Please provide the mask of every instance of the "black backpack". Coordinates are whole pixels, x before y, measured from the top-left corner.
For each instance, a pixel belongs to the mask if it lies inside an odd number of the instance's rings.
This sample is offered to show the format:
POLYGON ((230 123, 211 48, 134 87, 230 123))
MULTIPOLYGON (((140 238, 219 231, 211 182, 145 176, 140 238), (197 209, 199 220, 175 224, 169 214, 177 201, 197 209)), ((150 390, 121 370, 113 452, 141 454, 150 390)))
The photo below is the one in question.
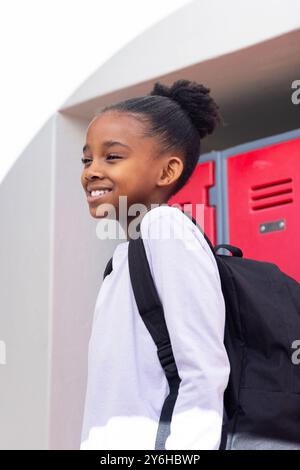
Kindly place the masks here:
MULTIPOLYGON (((196 224, 203 234, 215 257, 219 271, 226 310, 226 316, 224 342, 231 367, 228 385, 224 394, 224 414, 220 450, 271 449, 300 449, 300 366, 295 345, 300 338, 300 285, 296 280, 284 273, 273 263, 244 258, 240 248, 227 244, 214 246, 196 222, 189 214, 185 213, 196 224), (216 254, 220 247, 232 252, 232 256, 216 254)), ((129 272, 136 302, 140 315, 156 345, 159 359, 169 384, 169 392, 162 409, 156 438, 155 449, 165 449, 165 442, 170 433, 170 425, 179 387, 180 381, 164 316, 164 311, 152 278, 142 238, 129 240, 128 253, 129 272)), ((112 257, 106 267, 103 278, 112 271, 112 257)))

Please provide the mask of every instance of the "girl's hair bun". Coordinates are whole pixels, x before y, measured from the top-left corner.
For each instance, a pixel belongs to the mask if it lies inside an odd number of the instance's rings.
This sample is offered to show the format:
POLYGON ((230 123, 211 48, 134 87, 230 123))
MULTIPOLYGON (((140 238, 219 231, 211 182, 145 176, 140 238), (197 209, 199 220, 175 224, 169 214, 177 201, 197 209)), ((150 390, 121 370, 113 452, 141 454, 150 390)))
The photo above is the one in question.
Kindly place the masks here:
POLYGON ((150 95, 158 95, 167 97, 177 102, 183 110, 187 113, 198 132, 201 138, 213 132, 217 124, 221 122, 221 117, 219 113, 219 108, 211 96, 209 95, 210 89, 199 83, 192 81, 182 79, 174 82, 173 85, 169 87, 158 82, 156 82, 150 95))

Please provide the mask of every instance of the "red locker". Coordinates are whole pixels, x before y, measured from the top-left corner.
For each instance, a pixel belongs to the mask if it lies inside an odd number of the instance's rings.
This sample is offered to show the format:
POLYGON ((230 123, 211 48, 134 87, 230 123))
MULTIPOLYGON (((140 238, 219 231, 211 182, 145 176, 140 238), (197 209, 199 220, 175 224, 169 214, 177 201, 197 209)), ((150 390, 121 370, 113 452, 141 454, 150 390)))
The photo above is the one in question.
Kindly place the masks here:
POLYGON ((215 185, 214 171, 215 165, 215 161, 207 161, 209 162, 199 163, 190 179, 186 185, 172 197, 168 200, 168 205, 178 204, 180 208, 191 214, 202 228, 215 246, 216 242, 216 211, 215 207, 209 205, 209 188, 215 185))
POLYGON ((300 282, 300 160, 300 138, 294 140, 282 142, 227 158, 228 211, 229 243, 241 247, 245 257, 265 261, 273 262, 278 265, 280 269, 300 282))

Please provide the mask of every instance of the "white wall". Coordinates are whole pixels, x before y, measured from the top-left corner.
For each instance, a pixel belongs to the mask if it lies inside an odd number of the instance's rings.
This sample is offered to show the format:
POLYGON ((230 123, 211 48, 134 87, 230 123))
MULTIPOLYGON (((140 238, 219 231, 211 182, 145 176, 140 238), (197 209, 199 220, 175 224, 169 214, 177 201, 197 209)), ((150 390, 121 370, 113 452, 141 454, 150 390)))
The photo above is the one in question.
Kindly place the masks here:
POLYGON ((119 241, 99 240, 96 233, 98 222, 90 216, 85 194, 80 182, 82 166, 80 160, 82 147, 84 143, 87 121, 69 117, 56 113, 41 130, 39 134, 17 161, 0 187, 0 214, 1 220, 0 243, 0 281, 1 285, 0 308, 0 330, 6 346, 6 363, 0 366, 0 449, 79 449, 86 384, 87 360, 87 349, 96 298, 102 282, 104 268, 115 247, 119 241))
POLYGON ((0 241, 0 283, 1 287, 0 304, 0 326, 1 338, 6 343, 6 364, 0 366, 0 449, 29 448, 43 449, 47 448, 48 432, 47 417, 49 402, 49 358, 51 338, 51 266, 52 262, 51 249, 52 228, 51 219, 51 203, 53 195, 52 159, 53 151, 52 141, 54 118, 50 118, 43 127, 34 141, 12 168, 0 187, 0 216, 1 220, 0 241))
MULTIPOLYGON (((66 109, 79 103, 86 102, 100 96, 110 99, 112 92, 132 87, 157 77, 163 76, 253 45, 291 31, 300 27, 300 2, 296 0, 254 0, 250 1, 230 0, 195 0, 162 20, 134 39, 108 60, 78 88, 59 109, 66 109)), ((218 80, 222 82, 222 75, 218 75, 218 80)))
POLYGON ((85 194, 80 182, 82 166, 80 161, 82 148, 85 141, 85 132, 88 122, 62 115, 58 113, 56 121, 54 210, 53 241, 53 258, 52 321, 52 349, 51 364, 52 368, 50 414, 51 415, 49 448, 79 448, 86 383, 87 359, 87 349, 96 298, 102 282, 103 270, 118 241, 102 240, 97 239, 96 230, 98 221, 90 216, 85 194))

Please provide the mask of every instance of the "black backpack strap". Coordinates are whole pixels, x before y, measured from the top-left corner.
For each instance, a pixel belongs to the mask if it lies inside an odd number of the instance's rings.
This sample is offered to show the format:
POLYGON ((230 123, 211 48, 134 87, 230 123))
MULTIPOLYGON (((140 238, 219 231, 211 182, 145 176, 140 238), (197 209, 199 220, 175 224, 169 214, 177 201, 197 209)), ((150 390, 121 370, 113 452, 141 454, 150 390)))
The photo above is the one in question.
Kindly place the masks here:
POLYGON ((217 252, 219 248, 224 248, 231 252, 233 256, 239 257, 243 257, 243 253, 241 249, 235 246, 228 244, 219 244, 214 247, 214 251, 217 252))
POLYGON ((103 279, 104 281, 105 277, 111 273, 113 268, 112 267, 112 261, 113 257, 111 257, 108 262, 104 271, 103 279))
MULTIPOLYGON (((106 267, 105 268, 103 276, 103 281, 105 278, 105 277, 111 273, 113 269, 112 260, 113 262, 113 257, 111 257, 107 263, 106 267)), ((140 227, 141 223, 139 223, 136 228, 140 235, 140 227)))
POLYGON ((128 250, 128 260, 131 282, 135 298, 140 315, 144 323, 157 347, 157 351, 158 357, 167 379, 169 387, 169 393, 164 402, 161 413, 156 438, 155 449, 165 449, 166 440, 170 433, 170 425, 174 408, 178 394, 178 391, 181 380, 179 376, 173 353, 162 304, 153 281, 142 238, 130 239, 128 250))

